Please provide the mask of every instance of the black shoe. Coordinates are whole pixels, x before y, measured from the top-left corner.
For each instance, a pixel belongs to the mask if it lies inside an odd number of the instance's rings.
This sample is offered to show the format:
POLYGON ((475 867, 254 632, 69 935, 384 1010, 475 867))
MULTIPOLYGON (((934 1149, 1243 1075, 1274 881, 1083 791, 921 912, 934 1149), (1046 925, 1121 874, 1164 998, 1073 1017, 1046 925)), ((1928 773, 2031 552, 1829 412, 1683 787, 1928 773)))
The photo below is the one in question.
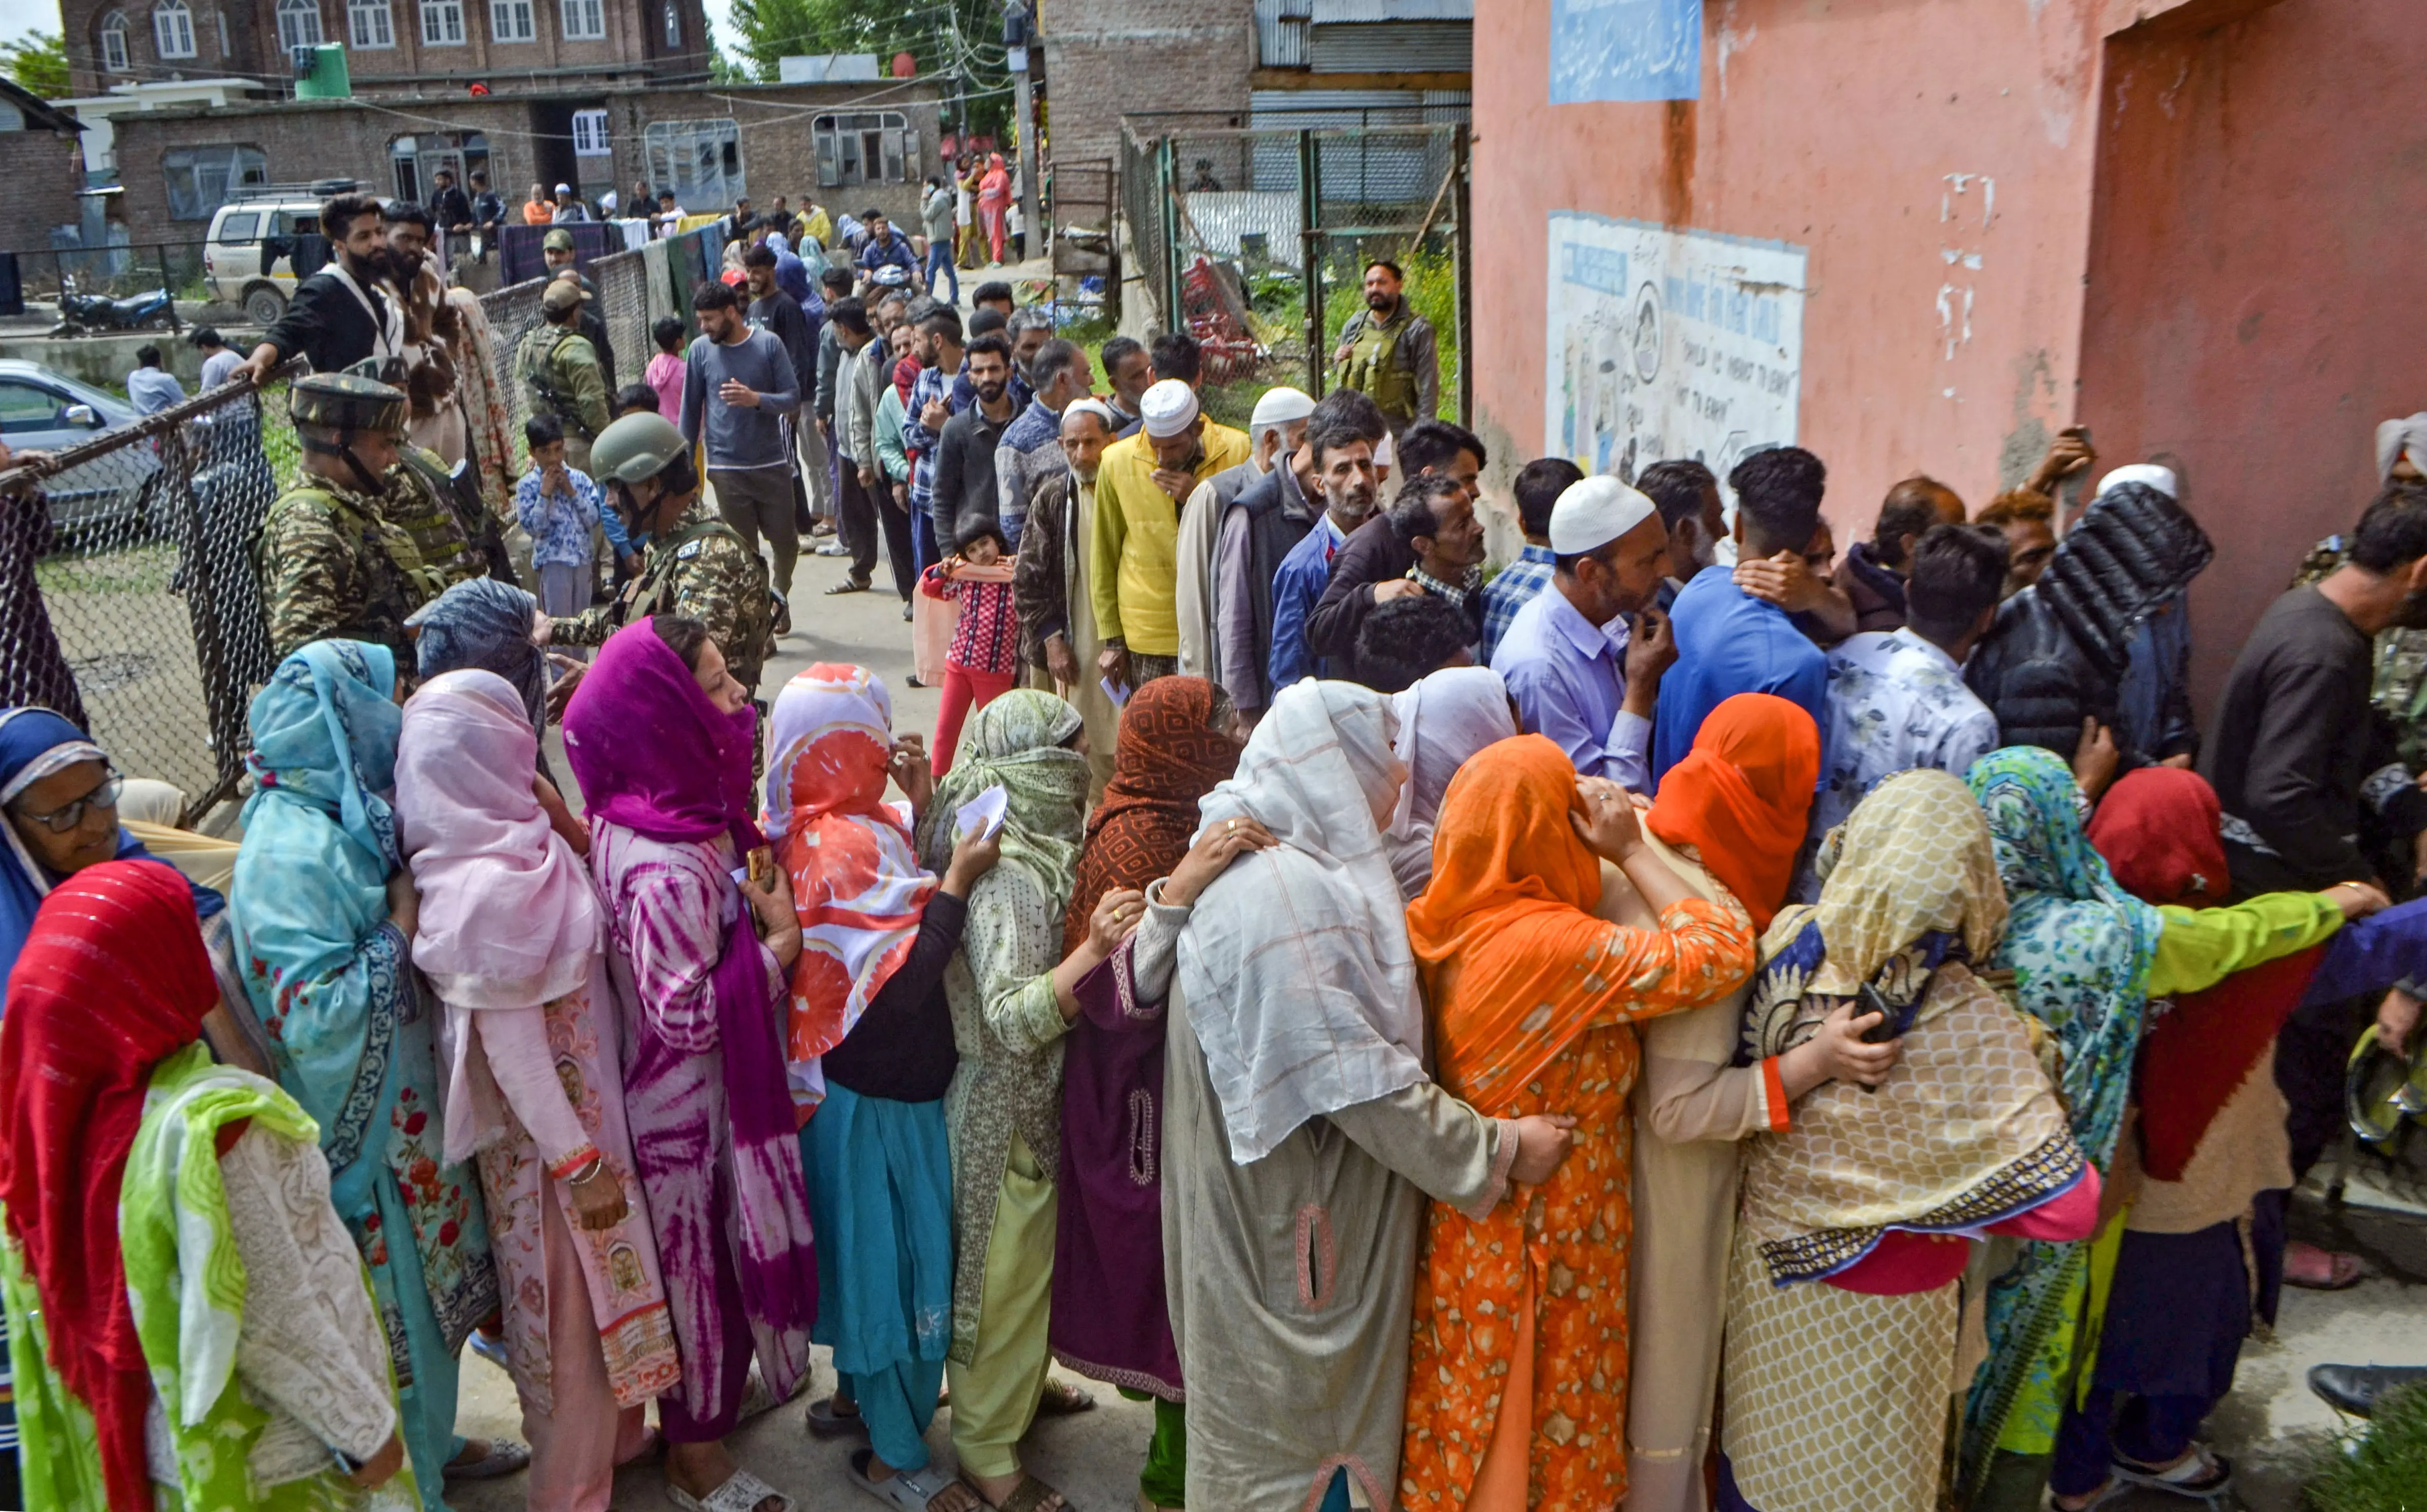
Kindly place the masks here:
POLYGON ((2427 1385, 2427 1366, 2395 1366, 2323 1364, 2310 1368, 2306 1379, 2313 1392, 2337 1410, 2364 1419, 2370 1416, 2377 1399, 2387 1390, 2403 1387, 2427 1385))

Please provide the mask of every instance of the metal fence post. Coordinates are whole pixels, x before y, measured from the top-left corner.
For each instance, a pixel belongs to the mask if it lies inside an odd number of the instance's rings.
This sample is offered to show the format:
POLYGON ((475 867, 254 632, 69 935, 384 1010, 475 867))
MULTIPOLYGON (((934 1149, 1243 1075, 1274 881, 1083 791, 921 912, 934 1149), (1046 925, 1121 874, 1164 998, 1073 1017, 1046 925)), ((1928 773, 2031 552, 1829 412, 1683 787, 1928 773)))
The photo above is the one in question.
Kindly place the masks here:
POLYGON ((1305 335, 1309 374, 1308 392, 1317 399, 1323 396, 1327 368, 1325 346, 1326 326, 1322 275, 1323 245, 1321 226, 1320 148, 1314 130, 1303 127, 1297 133, 1302 277, 1304 283, 1305 335))
POLYGON ((1459 425, 1471 430, 1474 424, 1471 263, 1472 250, 1469 209, 1469 163, 1470 127, 1461 122, 1455 128, 1452 148, 1453 213, 1455 219, 1451 240, 1453 264, 1456 331, 1458 355, 1457 397, 1459 425))
POLYGON ((1159 230, 1164 251, 1165 301, 1165 328, 1173 332, 1186 332, 1187 326, 1182 301, 1183 278, 1180 265, 1178 207, 1173 138, 1167 134, 1157 140, 1158 215, 1159 230))

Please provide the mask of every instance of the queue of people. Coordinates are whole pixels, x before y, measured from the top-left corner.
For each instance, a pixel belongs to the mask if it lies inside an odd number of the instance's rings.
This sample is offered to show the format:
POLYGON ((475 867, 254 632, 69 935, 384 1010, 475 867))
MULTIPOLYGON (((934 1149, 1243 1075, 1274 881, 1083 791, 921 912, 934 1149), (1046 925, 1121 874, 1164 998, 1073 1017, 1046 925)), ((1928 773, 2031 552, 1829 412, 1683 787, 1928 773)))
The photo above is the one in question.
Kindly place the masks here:
MULTIPOLYGON (((170 869, 128 827, 126 783, 68 709, 1 710, 0 1165, 20 1505, 445 1506, 448 1484, 522 1471, 534 1508, 605 1508, 620 1468, 657 1455, 667 1498, 695 1512, 785 1512, 796 1500, 733 1436, 769 1410, 838 1445, 833 1473, 902 1512, 1052 1512, 1070 1504, 1024 1449, 1035 1423, 1096 1405, 1051 1366, 1153 1403, 1142 1506, 1922 1510, 1975 1499, 2004 1455, 2044 1457, 2057 1512, 2086 1512, 2133 1488, 2212 1501, 2234 1475, 2201 1433, 2279 1285, 2348 1285, 2352 1260, 2287 1239, 2288 1192, 2340 1128, 2344 1063, 2366 1020, 2387 1050, 2416 1038, 2426 931, 2427 810, 2399 727, 2372 699, 2376 636, 2407 634, 2427 593, 2427 445, 2397 422, 2381 491, 2259 622, 2204 734, 2190 724, 2183 590, 2214 553, 2168 466, 2112 469, 2066 522, 2054 496, 2095 464, 2077 433, 1975 524, 1951 487, 1908 479, 1839 563, 1820 457, 1794 446, 1604 478, 1544 458, 1515 471, 1520 559, 1487 574, 1482 440, 1357 390, 1267 393, 1242 432, 1208 416, 1199 352, 1181 334, 1086 352, 1031 317, 839 286, 809 326, 763 242, 692 299, 703 334, 617 400, 577 465, 562 417, 534 417, 518 508, 538 549, 536 596, 492 571, 461 493, 405 450, 409 392, 342 371, 294 385, 302 463, 258 557, 274 662, 252 704, 243 837, 219 887, 170 869), (843 593, 869 592, 881 538, 900 597, 956 608, 932 750, 868 667, 826 661, 768 685, 800 543, 784 544, 803 413, 831 443, 843 593), (529 1445, 458 1434, 464 1349, 503 1360, 529 1445), (627 593, 594 603, 590 532, 610 528, 627 593)), ((409 296, 380 279, 379 239, 336 215, 337 281, 254 358, 387 341, 409 296)), ((578 274, 551 280, 550 349, 582 343, 578 274)), ((2345 1373, 2335 1388, 2358 1403, 2401 1376, 2345 1373)))

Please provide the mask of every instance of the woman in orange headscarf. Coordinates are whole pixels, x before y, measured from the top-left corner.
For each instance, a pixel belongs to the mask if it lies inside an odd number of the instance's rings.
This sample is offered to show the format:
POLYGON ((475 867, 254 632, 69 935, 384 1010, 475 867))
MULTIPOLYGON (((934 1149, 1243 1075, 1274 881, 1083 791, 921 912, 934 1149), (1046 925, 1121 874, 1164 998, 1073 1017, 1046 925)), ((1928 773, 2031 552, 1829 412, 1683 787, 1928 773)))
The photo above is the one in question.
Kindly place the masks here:
POLYGON ((1409 937, 1428 993, 1439 1083, 1483 1113, 1505 1118, 1558 1108, 1576 1115, 1574 1151, 1546 1185, 1478 1222, 1434 1203, 1418 1286, 1402 1466, 1402 1498, 1410 1508, 1607 1508, 1626 1488, 1626 1283, 1631 1129, 1624 1103, 1638 1064, 1632 1021, 1698 1006, 1733 993, 1754 967, 1755 934, 1741 907, 1696 897, 1645 839, 1623 789, 1577 775, 1556 743, 1530 735, 1487 746, 1451 782, 1436 821, 1434 881, 1409 912, 1409 937), (1610 923, 1591 913, 1603 893, 1603 860, 1616 868, 1653 912, 1644 928, 1610 923))
MULTIPOLYGON (((1784 1128, 1793 1098, 1832 1076, 1876 1075, 1895 1047, 1864 1045, 1834 1021, 1781 1058, 1735 1065, 1747 983, 1721 999, 1644 1026, 1634 1112, 1644 1127, 1634 1146, 1634 1190, 1638 1205, 1629 1273, 1630 1376, 1661 1384, 1627 1403, 1627 1512, 1702 1512, 1707 1502, 1703 1476, 1725 1316, 1725 1276, 1736 1203, 1738 1139, 1756 1130, 1784 1128)), ((1666 774, 1644 820, 1652 843, 1697 897, 1739 903, 1762 930, 1784 903, 1805 831, 1819 762, 1819 736, 1809 713, 1785 698, 1750 692, 1726 699, 1705 720, 1687 756, 1666 774)), ((1652 910, 1635 891, 1612 878, 1601 914, 1624 924, 1647 921, 1652 910)))

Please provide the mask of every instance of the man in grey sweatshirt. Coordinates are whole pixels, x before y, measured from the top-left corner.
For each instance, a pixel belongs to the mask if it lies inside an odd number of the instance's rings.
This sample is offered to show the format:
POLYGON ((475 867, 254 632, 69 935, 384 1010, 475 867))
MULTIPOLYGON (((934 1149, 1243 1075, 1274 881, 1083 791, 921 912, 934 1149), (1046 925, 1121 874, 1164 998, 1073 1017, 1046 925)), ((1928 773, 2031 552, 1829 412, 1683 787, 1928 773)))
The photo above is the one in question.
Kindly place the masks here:
POLYGON ((779 417, 796 415, 801 401, 795 367, 783 343, 770 332, 747 325, 737 290, 720 282, 701 284, 692 302, 702 334, 692 343, 687 357, 680 428, 686 440, 697 444, 705 432, 708 470, 722 516, 756 553, 762 534, 773 550, 774 590, 789 601, 799 546, 790 483, 791 460, 779 417))

